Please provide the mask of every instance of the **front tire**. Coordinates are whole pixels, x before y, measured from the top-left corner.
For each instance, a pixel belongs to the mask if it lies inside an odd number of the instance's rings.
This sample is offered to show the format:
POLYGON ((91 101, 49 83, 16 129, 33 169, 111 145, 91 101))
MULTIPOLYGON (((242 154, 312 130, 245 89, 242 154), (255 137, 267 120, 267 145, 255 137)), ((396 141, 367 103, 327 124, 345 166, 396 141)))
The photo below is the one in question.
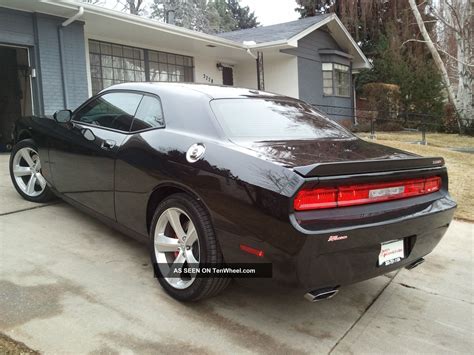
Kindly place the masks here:
POLYGON ((229 283, 231 279, 221 278, 201 278, 188 274, 181 274, 177 277, 166 277, 171 266, 180 267, 196 267, 203 264, 222 265, 223 259, 209 215, 204 207, 189 195, 182 193, 178 193, 170 196, 160 203, 154 215, 150 230, 150 251, 155 274, 160 284, 170 296, 180 301, 195 301, 213 296, 222 291, 229 283))
POLYGON ((13 148, 10 156, 9 167, 11 179, 14 186, 18 193, 26 200, 38 203, 45 203, 55 198, 42 174, 41 167, 41 160, 38 153, 38 148, 32 139, 27 139, 19 142, 13 148))

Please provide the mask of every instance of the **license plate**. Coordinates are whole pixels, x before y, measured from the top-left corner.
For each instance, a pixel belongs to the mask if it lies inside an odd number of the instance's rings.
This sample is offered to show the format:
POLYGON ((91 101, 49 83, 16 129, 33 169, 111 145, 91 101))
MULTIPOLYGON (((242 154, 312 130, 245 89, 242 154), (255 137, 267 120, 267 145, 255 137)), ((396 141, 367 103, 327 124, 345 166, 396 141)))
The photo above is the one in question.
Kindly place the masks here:
POLYGON ((404 245, 403 240, 397 240, 393 241, 386 242, 381 244, 381 249, 378 260, 379 262, 379 266, 387 266, 401 261, 404 257, 404 245))

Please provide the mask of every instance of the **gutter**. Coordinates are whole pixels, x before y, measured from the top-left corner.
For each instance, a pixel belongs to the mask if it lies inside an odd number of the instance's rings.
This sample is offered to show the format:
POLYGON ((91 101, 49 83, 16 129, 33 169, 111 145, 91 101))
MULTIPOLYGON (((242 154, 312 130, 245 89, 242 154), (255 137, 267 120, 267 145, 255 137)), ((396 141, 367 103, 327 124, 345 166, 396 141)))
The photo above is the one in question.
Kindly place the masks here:
POLYGON ((64 48, 64 40, 63 29, 84 15, 84 7, 80 6, 77 13, 65 20, 62 24, 58 26, 58 38, 60 59, 61 73, 62 79, 63 93, 63 97, 64 109, 68 109, 69 107, 68 90, 66 72, 66 68, 64 48))
MULTIPOLYGON (((214 44, 239 49, 243 49, 242 45, 236 42, 221 38, 217 36, 207 34, 198 32, 174 25, 164 23, 115 10, 106 8, 99 6, 85 3, 80 6, 84 8, 84 10, 112 20, 119 20, 149 28, 162 31, 168 33, 182 36, 205 42, 207 44, 214 44)), ((65 9, 77 9, 78 3, 73 0, 39 0, 39 2, 52 6, 59 7, 65 9)), ((51 13, 51 15, 59 16, 57 14, 51 13)))

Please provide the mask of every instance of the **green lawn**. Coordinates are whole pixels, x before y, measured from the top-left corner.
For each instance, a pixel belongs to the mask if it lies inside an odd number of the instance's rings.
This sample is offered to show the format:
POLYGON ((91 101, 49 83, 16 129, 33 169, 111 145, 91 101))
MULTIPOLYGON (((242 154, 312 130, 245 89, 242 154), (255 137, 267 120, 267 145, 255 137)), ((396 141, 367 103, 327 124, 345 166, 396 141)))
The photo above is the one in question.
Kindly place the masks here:
POLYGON ((377 132, 377 140, 370 140, 367 133, 360 134, 361 137, 367 140, 418 154, 424 156, 440 156, 444 158, 447 166, 449 177, 449 186, 450 192, 459 205, 455 215, 456 218, 462 219, 474 222, 474 154, 465 152, 452 151, 450 148, 474 148, 474 137, 470 137, 453 134, 427 134, 427 139, 428 145, 424 146, 410 143, 421 139, 421 133, 401 132, 377 132))

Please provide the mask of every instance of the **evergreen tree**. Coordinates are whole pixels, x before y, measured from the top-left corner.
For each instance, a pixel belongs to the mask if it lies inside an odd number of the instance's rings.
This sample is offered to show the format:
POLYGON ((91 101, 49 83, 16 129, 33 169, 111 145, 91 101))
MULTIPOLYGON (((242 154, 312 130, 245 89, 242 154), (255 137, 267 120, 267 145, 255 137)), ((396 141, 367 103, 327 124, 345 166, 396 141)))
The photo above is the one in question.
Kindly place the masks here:
POLYGON ((238 28, 238 21, 234 17, 228 4, 227 0, 214 0, 208 2, 207 9, 207 16, 212 25, 211 24, 211 29, 213 33, 233 31, 238 28))
POLYGON ((247 7, 241 7, 238 0, 155 0, 151 6, 152 12, 152 17, 166 22, 168 12, 172 10, 174 17, 174 23, 179 26, 198 31, 209 33, 213 33, 226 32, 241 29, 255 27, 259 25, 254 13, 247 7))
MULTIPOLYGON (((438 114, 442 110, 443 95, 441 79, 435 67, 432 59, 423 43, 406 41, 412 39, 422 39, 411 11, 407 0, 388 1, 384 0, 367 1, 363 0, 296 0, 301 17, 305 17, 332 12, 336 13, 352 36, 360 46, 364 53, 372 62, 373 69, 361 71, 356 80, 358 93, 365 83, 376 82, 400 85, 401 111, 417 111, 438 114)), ((426 14, 425 19, 435 39, 434 24, 426 14)), ((422 10, 427 3, 419 0, 422 10)))
POLYGON ((373 67, 369 70, 363 70, 358 76, 356 81, 357 87, 357 91, 360 92, 364 84, 375 82, 393 84, 399 85, 400 90, 400 111, 405 112, 409 111, 427 113, 435 115, 441 115, 443 107, 443 89, 441 79, 431 59, 427 53, 420 57, 414 56, 408 56, 395 48, 390 48, 390 41, 387 37, 382 36, 377 45, 374 52, 378 53, 374 58, 372 63, 373 67))
POLYGON ((251 12, 248 6, 242 7, 240 5, 239 0, 227 0, 227 5, 231 12, 233 17, 236 22, 236 26, 232 30, 252 28, 259 26, 260 23, 258 22, 256 17, 253 11, 251 12))
POLYGON ((207 6, 207 0, 155 0, 151 6, 152 13, 151 14, 151 18, 156 18, 164 22, 168 22, 168 16, 173 17, 175 25, 202 32, 211 33, 211 29, 208 17, 206 14, 207 6))

